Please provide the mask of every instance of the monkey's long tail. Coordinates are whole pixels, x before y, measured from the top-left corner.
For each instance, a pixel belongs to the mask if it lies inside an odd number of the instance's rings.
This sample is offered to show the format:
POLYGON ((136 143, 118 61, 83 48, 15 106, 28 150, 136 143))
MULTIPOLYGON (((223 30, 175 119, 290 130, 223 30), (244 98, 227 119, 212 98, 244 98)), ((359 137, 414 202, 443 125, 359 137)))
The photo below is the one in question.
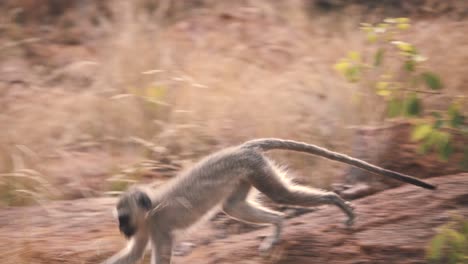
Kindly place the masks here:
POLYGON ((328 159, 346 163, 365 170, 375 174, 387 176, 411 184, 428 189, 436 189, 436 186, 429 184, 411 176, 400 173, 379 167, 358 159, 339 153, 335 152, 313 145, 301 142, 271 138, 267 138, 263 139, 257 139, 245 142, 241 147, 248 148, 257 149, 261 151, 266 151, 276 149, 280 149, 289 150, 308 153, 324 157, 328 159))

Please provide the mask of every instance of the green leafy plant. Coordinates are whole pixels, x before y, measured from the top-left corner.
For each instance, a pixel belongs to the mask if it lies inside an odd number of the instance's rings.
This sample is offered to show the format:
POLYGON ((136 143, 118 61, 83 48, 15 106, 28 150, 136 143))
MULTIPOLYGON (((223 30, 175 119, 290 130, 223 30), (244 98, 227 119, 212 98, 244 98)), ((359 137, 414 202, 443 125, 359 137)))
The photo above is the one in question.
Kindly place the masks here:
MULTIPOLYGON (((369 88, 371 93, 377 94, 386 105, 386 118, 401 118, 412 119, 414 125, 411 137, 413 141, 420 142, 419 152, 423 154, 434 151, 438 153, 440 158, 445 161, 452 155, 453 151, 452 133, 462 133, 468 136, 468 127, 466 123, 466 116, 463 112, 463 105, 467 100, 466 96, 452 97, 452 102, 446 111, 439 111, 426 109, 425 99, 430 96, 441 95, 444 87, 442 79, 424 64, 429 59, 421 54, 413 44, 400 40, 402 32, 407 30, 411 27, 409 18, 387 18, 382 22, 375 25, 363 22, 360 27, 365 34, 370 47, 363 54, 356 51, 350 51, 345 58, 340 59, 333 67, 351 83, 359 83, 361 87, 369 88)), ((468 167, 468 147, 467 154, 462 166, 468 167)))
POLYGON ((433 237, 428 246, 426 256, 430 263, 459 264, 468 263, 468 220, 463 220, 460 218, 456 218, 455 220, 441 227, 440 231, 433 237))

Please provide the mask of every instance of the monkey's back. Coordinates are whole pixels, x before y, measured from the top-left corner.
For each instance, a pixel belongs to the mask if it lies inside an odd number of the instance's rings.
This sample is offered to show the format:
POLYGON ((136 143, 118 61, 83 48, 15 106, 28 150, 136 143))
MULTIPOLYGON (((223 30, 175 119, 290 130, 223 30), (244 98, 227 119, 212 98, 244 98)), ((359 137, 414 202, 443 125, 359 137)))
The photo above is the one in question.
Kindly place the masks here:
POLYGON ((178 229, 188 227, 225 200, 236 188, 242 180, 247 180, 248 175, 252 173, 258 168, 258 164, 262 162, 263 156, 255 151, 238 147, 233 147, 219 151, 204 158, 188 170, 183 172, 170 181, 159 192, 154 202, 161 203, 160 209, 162 218, 157 220, 163 224, 168 223, 168 226, 174 226, 178 229), (157 197, 164 197, 163 201, 157 197))

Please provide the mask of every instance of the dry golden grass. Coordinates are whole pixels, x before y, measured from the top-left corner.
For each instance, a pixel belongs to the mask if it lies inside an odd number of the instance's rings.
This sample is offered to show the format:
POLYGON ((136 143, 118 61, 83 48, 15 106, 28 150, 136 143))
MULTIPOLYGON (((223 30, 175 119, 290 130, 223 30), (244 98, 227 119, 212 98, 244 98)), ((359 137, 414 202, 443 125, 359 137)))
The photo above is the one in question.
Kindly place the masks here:
MULTIPOLYGON (((367 94, 359 106, 350 99, 360 89, 343 81, 332 68, 333 64, 350 50, 363 50, 367 47, 358 28, 360 20, 354 10, 310 16, 304 12, 303 6, 293 1, 289 4, 273 4, 267 0, 245 4, 213 4, 211 8, 201 9, 178 16, 177 22, 157 23, 165 20, 164 15, 145 17, 135 6, 124 1, 116 1, 114 7, 119 21, 106 25, 106 35, 97 42, 94 62, 82 67, 58 70, 65 78, 83 76, 91 81, 88 87, 74 87, 74 82, 43 82, 51 76, 42 76, 25 89, 10 88, 2 96, 0 142, 0 173, 8 173, 31 168, 48 175, 47 160, 54 155, 62 157, 73 148, 91 146, 107 153, 110 159, 135 148, 125 143, 132 138, 143 139, 165 147, 169 153, 183 159, 194 159, 214 149, 256 137, 274 137, 289 138, 319 144, 332 149, 350 153, 349 140, 353 135, 349 125, 380 124, 383 104, 374 94, 367 94), (26 162, 15 162, 15 156, 26 162)), ((466 94, 468 50, 468 38, 463 30, 467 25, 466 21, 455 22, 444 18, 415 21, 411 33, 404 37, 430 58, 430 66, 441 75, 448 90, 454 94, 466 94)), ((343 166, 304 156, 287 154, 283 160, 290 162, 291 167, 311 176, 309 181, 319 186, 328 186, 343 166)))

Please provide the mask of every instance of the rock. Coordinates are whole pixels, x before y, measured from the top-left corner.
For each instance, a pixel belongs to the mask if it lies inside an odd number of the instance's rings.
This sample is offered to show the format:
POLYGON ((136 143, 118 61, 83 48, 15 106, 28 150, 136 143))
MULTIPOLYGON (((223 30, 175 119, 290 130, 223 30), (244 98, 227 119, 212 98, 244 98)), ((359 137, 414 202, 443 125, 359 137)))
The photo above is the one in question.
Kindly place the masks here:
MULTIPOLYGON (((188 244, 181 243, 180 252, 175 254, 173 263, 279 263, 283 264, 296 263, 337 263, 341 264, 372 263, 427 263, 424 259, 426 245, 435 234, 438 227, 449 221, 452 215, 457 214, 468 218, 468 173, 431 178, 429 182, 438 186, 438 190, 430 191, 410 185, 406 185, 353 201, 358 217, 354 226, 348 229, 343 224, 345 217, 337 208, 329 206, 321 206, 318 210, 286 221, 282 242, 267 257, 263 257, 256 251, 263 238, 270 234, 272 228, 263 228, 239 234, 230 234, 226 237, 217 237, 214 231, 208 232, 211 222, 204 223, 192 229, 188 244)), ((41 206, 4 209, 0 211, 0 249, 3 253, 1 262, 6 264, 21 263, 69 263, 98 263, 123 247, 125 240, 119 233, 111 213, 116 199, 104 198, 54 202, 41 206)))
POLYGON ((173 254, 175 256, 185 256, 189 254, 193 249, 195 246, 195 244, 190 242, 182 242, 180 243, 174 247, 173 254))
POLYGON ((371 194, 375 192, 376 191, 372 187, 367 184, 363 183, 359 183, 339 193, 343 198, 348 199, 355 199, 363 197, 371 194))

